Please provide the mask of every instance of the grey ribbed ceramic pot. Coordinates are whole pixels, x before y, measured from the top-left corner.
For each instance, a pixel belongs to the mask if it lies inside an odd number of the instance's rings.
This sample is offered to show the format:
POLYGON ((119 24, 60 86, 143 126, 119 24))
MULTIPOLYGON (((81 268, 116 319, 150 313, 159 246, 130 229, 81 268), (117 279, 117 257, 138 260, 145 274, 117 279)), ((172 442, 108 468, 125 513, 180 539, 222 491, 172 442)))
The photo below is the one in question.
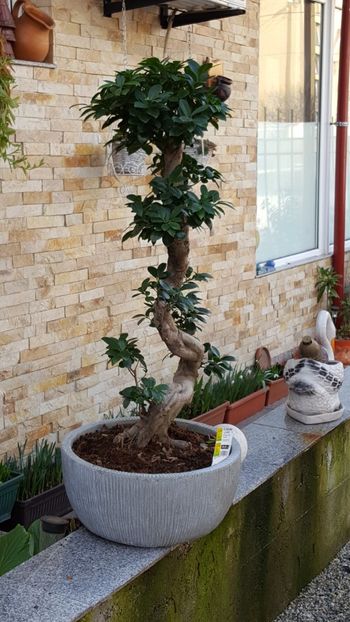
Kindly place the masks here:
MULTIPOLYGON (((238 481, 241 462, 241 449, 239 443, 234 439, 231 454, 219 464, 203 469, 173 474, 140 474, 117 471, 97 466, 82 460, 72 450, 73 443, 80 436, 105 426, 114 426, 116 421, 101 421, 94 424, 87 424, 69 433, 64 439, 62 446, 62 461, 65 487, 72 506, 82 523, 92 532, 104 538, 128 545, 146 547, 170 546, 198 538, 212 531, 222 520, 231 506, 238 481)), ((215 433, 215 428, 191 421, 182 420, 179 424, 197 432, 215 433)), ((130 424, 130 420, 124 420, 126 425, 130 424)))

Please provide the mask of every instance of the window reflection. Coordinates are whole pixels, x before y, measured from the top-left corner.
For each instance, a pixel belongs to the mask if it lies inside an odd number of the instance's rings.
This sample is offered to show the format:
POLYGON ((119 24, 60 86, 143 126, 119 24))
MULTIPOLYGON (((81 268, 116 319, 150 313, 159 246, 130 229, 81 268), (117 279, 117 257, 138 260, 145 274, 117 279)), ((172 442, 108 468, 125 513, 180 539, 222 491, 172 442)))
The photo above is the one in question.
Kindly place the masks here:
POLYGON ((258 197, 257 222, 260 238, 257 253, 257 262, 283 257, 314 249, 317 245, 317 208, 319 120, 322 24, 322 5, 301 0, 261 0, 260 30, 259 79, 258 173, 257 193, 258 197))

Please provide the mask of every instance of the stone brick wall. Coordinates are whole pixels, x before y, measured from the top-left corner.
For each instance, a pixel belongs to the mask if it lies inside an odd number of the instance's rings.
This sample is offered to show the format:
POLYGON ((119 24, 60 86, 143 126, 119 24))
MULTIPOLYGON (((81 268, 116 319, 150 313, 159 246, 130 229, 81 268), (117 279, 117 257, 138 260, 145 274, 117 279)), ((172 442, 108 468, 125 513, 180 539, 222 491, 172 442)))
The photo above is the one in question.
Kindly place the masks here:
MULTIPOLYGON (((165 350, 154 330, 136 326, 131 317, 140 310, 138 299, 132 298, 132 290, 145 275, 146 266, 166 259, 163 246, 150 247, 132 240, 122 245, 121 237, 130 216, 124 205, 126 191, 146 193, 147 178, 116 178, 109 176, 104 146, 105 136, 95 122, 82 123, 76 105, 86 103, 102 81, 123 65, 120 17, 104 18, 100 0, 51 0, 51 13, 56 21, 53 56, 56 68, 18 63, 15 68, 20 106, 16 121, 18 141, 23 141, 26 154, 35 162, 44 156, 45 166, 31 171, 26 180, 20 172, 0 169, 0 345, 0 456, 14 451, 18 442, 28 438, 28 448, 40 437, 60 438, 61 432, 87 420, 99 418, 110 409, 119 409, 118 392, 129 379, 107 366, 101 336, 127 331, 140 337, 153 374, 165 379, 174 362, 164 358, 165 350)), ((215 278, 204 288, 204 301, 213 313, 203 335, 227 353, 234 353, 240 363, 251 361, 258 345, 267 345, 274 356, 294 347, 305 330, 312 329, 317 308, 313 288, 316 264, 312 263, 255 279, 256 151, 258 36, 258 0, 248 0, 247 15, 172 31, 167 52, 171 57, 183 59, 190 55, 202 62, 207 56, 222 61, 225 75, 233 79, 232 118, 211 137, 218 146, 214 164, 226 175, 221 191, 235 205, 216 226, 211 236, 207 231, 193 236, 192 265, 200 270, 211 272, 215 278)), ((133 67, 142 57, 163 54, 165 32, 159 27, 157 7, 127 13, 129 64, 133 67)), ((41 0, 42 7, 50 4, 49 0, 41 0)))

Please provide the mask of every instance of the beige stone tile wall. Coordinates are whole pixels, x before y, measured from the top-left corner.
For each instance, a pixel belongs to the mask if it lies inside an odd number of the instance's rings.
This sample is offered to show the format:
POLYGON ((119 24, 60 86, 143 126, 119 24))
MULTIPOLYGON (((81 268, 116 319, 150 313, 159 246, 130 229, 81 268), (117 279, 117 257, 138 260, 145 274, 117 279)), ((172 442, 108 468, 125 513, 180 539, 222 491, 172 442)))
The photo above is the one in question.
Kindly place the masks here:
MULTIPOLYGON (((51 0, 51 12, 56 22, 53 53, 56 69, 18 64, 15 69, 20 106, 16 122, 18 141, 23 141, 26 154, 35 162, 44 156, 44 167, 31 171, 26 180, 20 172, 0 169, 0 345, 0 456, 14 451, 18 441, 28 440, 28 448, 40 437, 60 438, 63 431, 119 407, 118 391, 129 381, 127 375, 107 368, 101 336, 127 331, 139 336, 153 374, 165 380, 175 363, 163 358, 166 352, 154 330, 136 326, 131 316, 140 311, 140 300, 132 298, 132 290, 145 275, 146 267, 165 259, 163 246, 150 247, 132 240, 122 245, 121 236, 129 221, 124 195, 128 192, 147 192, 147 178, 116 178, 109 176, 104 146, 105 136, 95 122, 82 123, 76 105, 86 103, 102 81, 123 65, 119 16, 104 19, 100 0, 51 0)), ((232 119, 211 137, 218 146, 214 164, 226 175, 221 194, 235 205, 216 225, 212 235, 204 231, 193 235, 192 265, 199 270, 211 272, 215 278, 203 289, 203 300, 213 313, 203 335, 226 353, 234 353, 240 363, 252 361, 256 347, 266 344, 274 356, 294 347, 304 331, 313 329, 316 307, 314 290, 315 262, 255 279, 256 150, 258 42, 258 1, 248 0, 247 15, 172 31, 167 52, 173 59, 189 57, 189 36, 192 57, 202 62, 207 56, 222 61, 225 74, 234 80, 231 99, 232 119)), ((128 63, 133 67, 143 56, 162 56, 165 32, 160 29, 156 7, 127 13, 128 63)))

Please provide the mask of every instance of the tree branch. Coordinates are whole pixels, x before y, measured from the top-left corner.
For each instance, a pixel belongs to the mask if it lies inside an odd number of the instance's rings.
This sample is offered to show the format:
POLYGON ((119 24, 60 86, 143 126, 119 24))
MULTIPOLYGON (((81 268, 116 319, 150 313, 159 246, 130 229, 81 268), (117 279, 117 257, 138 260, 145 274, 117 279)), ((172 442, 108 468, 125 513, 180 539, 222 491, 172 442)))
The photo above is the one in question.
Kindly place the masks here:
MULTIPOLYGON (((168 430, 170 425, 185 405, 191 402, 193 394, 194 387, 204 355, 204 348, 197 338, 178 329, 173 319, 168 304, 158 297, 154 305, 154 313, 153 322, 161 338, 171 353, 180 359, 173 379, 164 398, 160 404, 151 404, 146 418, 140 421, 124 432, 121 442, 126 438, 131 441, 137 443, 138 447, 145 447, 155 435, 163 442, 169 442, 168 430)), ((167 281, 170 285, 177 288, 181 287, 187 273, 190 246, 189 241, 189 228, 185 222, 183 228, 184 238, 181 240, 176 239, 167 247, 168 253, 167 271, 169 275, 167 281)), ((174 168, 182 162, 183 146, 175 148, 171 145, 163 152, 163 176, 170 175, 174 168)), ((117 437, 115 442, 119 442, 117 437)))

